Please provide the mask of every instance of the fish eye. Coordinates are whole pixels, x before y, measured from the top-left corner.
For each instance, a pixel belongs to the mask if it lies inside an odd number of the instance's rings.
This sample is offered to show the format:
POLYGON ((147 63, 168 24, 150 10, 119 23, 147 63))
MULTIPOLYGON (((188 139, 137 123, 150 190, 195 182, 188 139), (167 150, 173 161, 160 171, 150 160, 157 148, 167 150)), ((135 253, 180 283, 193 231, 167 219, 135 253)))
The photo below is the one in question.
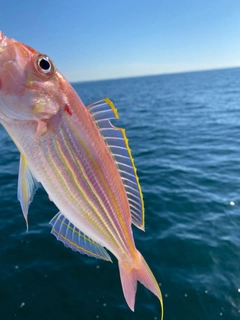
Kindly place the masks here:
POLYGON ((53 63, 50 58, 46 55, 42 54, 37 54, 35 57, 34 61, 34 65, 37 72, 42 76, 46 78, 48 78, 52 77, 55 73, 55 68, 53 63))
POLYGON ((41 59, 40 57, 38 63, 43 72, 49 72, 51 69, 51 64, 48 59, 47 59, 43 57, 41 59))

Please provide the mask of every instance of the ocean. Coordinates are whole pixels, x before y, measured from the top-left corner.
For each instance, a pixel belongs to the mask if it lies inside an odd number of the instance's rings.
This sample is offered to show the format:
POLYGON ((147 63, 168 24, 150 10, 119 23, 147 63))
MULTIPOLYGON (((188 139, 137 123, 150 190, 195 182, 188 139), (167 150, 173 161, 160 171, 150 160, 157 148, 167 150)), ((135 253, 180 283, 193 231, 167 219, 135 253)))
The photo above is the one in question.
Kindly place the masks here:
MULTIPOLYGON (((161 287, 163 296, 166 320, 191 320, 240 319, 240 68, 219 70, 78 83, 72 84, 85 104, 107 97, 113 101, 121 119, 113 121, 114 125, 125 128, 136 166, 143 192, 145 207, 146 232, 133 228, 136 245, 147 261, 161 287)), ((94 319, 113 320, 159 320, 160 310, 158 299, 139 283, 138 287, 134 314, 127 306, 122 293, 117 262, 115 257, 111 263, 81 255, 68 249, 51 234, 49 221, 59 211, 48 198, 43 188, 38 189, 29 211, 29 230, 26 234, 25 222, 17 198, 17 187, 19 152, 1 126, 0 189, 0 262, 0 320, 20 319, 29 320, 89 320, 94 319)))

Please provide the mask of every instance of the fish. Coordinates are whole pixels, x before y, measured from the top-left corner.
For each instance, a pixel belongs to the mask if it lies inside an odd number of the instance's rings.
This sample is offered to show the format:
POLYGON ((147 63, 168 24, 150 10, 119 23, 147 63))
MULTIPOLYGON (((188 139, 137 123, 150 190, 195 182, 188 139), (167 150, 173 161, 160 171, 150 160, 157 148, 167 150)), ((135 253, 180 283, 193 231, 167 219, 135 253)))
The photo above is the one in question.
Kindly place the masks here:
POLYGON ((29 206, 40 184, 41 184, 59 211, 51 220, 51 233, 67 247, 82 254, 112 262, 108 250, 117 258, 118 262, 123 294, 130 309, 134 311, 136 290, 138 281, 152 292, 160 301, 161 319, 163 319, 163 299, 158 283, 145 260, 135 245, 132 229, 132 224, 141 230, 145 229, 143 197, 135 165, 124 129, 114 126, 111 121, 120 117, 111 99, 105 98, 85 106, 79 96, 67 80, 58 70, 48 55, 41 53, 27 45, 7 37, 0 30, 0 122, 20 152, 18 183, 18 198, 28 229, 28 216, 29 206))

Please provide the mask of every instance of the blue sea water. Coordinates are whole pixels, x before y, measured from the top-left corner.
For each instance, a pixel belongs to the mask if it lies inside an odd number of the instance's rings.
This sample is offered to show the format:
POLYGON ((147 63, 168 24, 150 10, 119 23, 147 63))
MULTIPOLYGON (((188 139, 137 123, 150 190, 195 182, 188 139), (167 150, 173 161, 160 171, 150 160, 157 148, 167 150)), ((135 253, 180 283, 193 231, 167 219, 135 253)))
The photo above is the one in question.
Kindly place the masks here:
MULTIPOLYGON (((146 233, 133 228, 137 248, 141 251, 160 284, 164 301, 166 320, 225 319, 240 319, 240 69, 221 70, 80 83, 73 84, 85 104, 107 97, 112 98, 121 118, 113 124, 125 127, 143 191, 146 213, 146 233)), ((93 319, 138 320, 159 319, 160 312, 159 303, 156 297, 139 284, 134 314, 127 306, 122 293, 117 262, 113 257, 113 264, 75 253, 66 248, 51 235, 49 221, 58 211, 43 189, 39 189, 30 208, 28 234, 16 195, 18 171, 19 153, 4 129, 0 127, 1 145, 0 170, 0 258, 0 319, 49 320, 80 320, 93 319)))

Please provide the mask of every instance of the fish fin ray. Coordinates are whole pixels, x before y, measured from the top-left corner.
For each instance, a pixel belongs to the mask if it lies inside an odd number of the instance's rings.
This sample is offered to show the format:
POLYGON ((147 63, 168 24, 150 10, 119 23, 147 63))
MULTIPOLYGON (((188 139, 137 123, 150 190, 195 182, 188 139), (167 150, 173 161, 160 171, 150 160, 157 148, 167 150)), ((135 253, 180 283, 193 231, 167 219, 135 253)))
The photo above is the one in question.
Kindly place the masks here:
POLYGON ((132 223, 140 229, 144 230, 144 205, 142 193, 141 188, 137 174, 137 172, 128 142, 124 129, 113 126, 110 120, 113 119, 119 118, 117 110, 109 99, 104 99, 86 106, 99 129, 103 137, 105 142, 108 147, 117 167, 126 191, 130 188, 132 189, 132 192, 127 192, 127 197, 130 202, 133 198, 136 203, 135 208, 137 211, 132 211, 130 206, 131 215, 132 219, 132 223))
POLYGON ((154 294, 156 295, 159 300, 161 308, 161 320, 163 319, 163 312, 164 314, 162 295, 158 284, 153 274, 148 265, 141 254, 137 252, 138 256, 137 260, 133 267, 126 265, 119 260, 119 268, 122 287, 123 293, 127 303, 130 309, 134 312, 135 298, 137 287, 137 283, 138 281, 154 294))
POLYGON ((70 248, 74 251, 78 251, 82 254, 86 254, 89 256, 109 261, 111 261, 110 257, 106 250, 100 245, 96 242, 91 239, 82 232, 77 228, 60 212, 54 216, 50 223, 52 227, 51 233, 55 235, 56 238, 64 243, 64 245, 70 248))
POLYGON ((36 180, 29 167, 25 156, 21 154, 19 167, 18 186, 18 192, 17 196, 19 201, 21 205, 22 211, 26 222, 27 228, 28 230, 28 212, 29 206, 32 201, 35 194, 39 186, 39 182, 36 180))
POLYGON ((38 138, 43 135, 47 132, 47 120, 45 119, 42 120, 37 118, 37 117, 34 116, 35 121, 36 119, 37 125, 37 129, 35 133, 35 137, 38 138))

